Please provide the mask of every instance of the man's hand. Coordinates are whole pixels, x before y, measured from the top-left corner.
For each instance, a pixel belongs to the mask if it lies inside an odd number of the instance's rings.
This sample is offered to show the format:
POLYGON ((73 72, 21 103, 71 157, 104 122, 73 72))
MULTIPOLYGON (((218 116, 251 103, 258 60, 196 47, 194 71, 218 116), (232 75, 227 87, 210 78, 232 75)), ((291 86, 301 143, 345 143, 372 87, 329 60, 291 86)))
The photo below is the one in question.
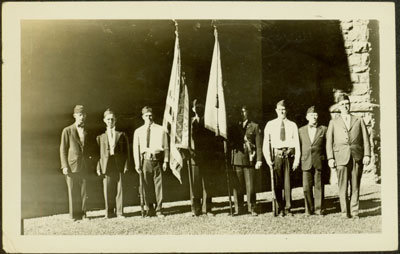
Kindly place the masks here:
POLYGON ((99 168, 98 170, 96 170, 98 176, 101 176, 101 172, 99 168))
POLYGON ((168 163, 166 162, 164 162, 162 166, 164 171, 166 171, 168 166, 168 163))
POLYGON ((124 173, 128 172, 128 168, 126 167, 125 166, 123 173, 126 174, 124 173))
POLYGON ((336 168, 336 163, 334 159, 329 159, 328 162, 329 167, 332 168, 336 168))
POLYGON ((366 167, 367 166, 370 164, 370 157, 368 156, 364 156, 363 159, 363 163, 366 167))
POLYGON ((293 170, 297 169, 299 165, 299 161, 294 161, 292 168, 292 170, 293 170))
POLYGON ((257 161, 255 165, 255 169, 257 170, 261 168, 262 164, 262 162, 261 161, 257 161))
POLYGON ((68 174, 68 168, 63 168, 62 171, 63 174, 66 175, 68 174))
POLYGON ((142 171, 140 168, 135 168, 135 169, 139 175, 140 173, 141 175, 142 171))

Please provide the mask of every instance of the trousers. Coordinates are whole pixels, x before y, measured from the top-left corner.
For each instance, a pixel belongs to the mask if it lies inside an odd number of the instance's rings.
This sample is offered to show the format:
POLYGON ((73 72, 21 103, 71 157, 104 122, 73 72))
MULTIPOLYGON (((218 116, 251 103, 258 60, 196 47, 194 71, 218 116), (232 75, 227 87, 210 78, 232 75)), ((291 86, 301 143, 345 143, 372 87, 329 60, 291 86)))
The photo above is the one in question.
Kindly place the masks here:
POLYGON ((106 214, 111 215, 115 213, 118 215, 123 215, 123 201, 122 178, 122 174, 117 168, 115 162, 115 158, 110 157, 107 167, 106 173, 103 179, 103 186, 105 205, 106 214))
POLYGON ((255 209, 256 199, 256 194, 254 188, 254 174, 255 168, 248 166, 234 166, 234 174, 233 193, 234 197, 235 211, 238 212, 242 209, 244 201, 244 192, 246 192, 247 206, 248 204, 248 211, 251 212, 255 209))
POLYGON ((86 179, 82 173, 70 173, 66 175, 65 174, 65 178, 68 190, 69 206, 69 214, 70 218, 76 219, 80 219, 86 212, 86 201, 87 197, 86 184, 86 179))
POLYGON ((324 186, 322 182, 321 175, 321 169, 316 169, 313 167, 309 170, 303 171, 302 176, 303 187, 305 206, 305 210, 307 214, 313 214, 314 212, 321 213, 322 205, 324 197, 324 186), (314 186, 314 191, 312 190, 314 186))
POLYGON ((190 193, 191 199, 191 208, 193 213, 199 214, 201 209, 201 213, 206 213, 211 211, 212 198, 210 194, 211 187, 210 184, 211 177, 209 171, 209 169, 206 164, 199 160, 193 160, 192 158, 188 165, 189 175, 190 179, 189 180, 190 193))
POLYGON ((359 209, 359 197, 361 178, 362 174, 363 166, 361 161, 357 161, 351 156, 348 164, 343 166, 337 166, 337 173, 339 193, 339 197, 341 209, 341 212, 354 215, 358 215, 359 209), (349 184, 350 186, 350 196, 349 198, 348 189, 349 184))
POLYGON ((278 206, 279 211, 285 210, 290 212, 291 206, 291 170, 293 162, 293 157, 281 156, 275 156, 274 163, 274 186, 276 199, 278 206), (284 191, 284 193, 281 192, 284 191))
POLYGON ((162 175, 162 171, 161 162, 158 160, 149 160, 143 159, 143 185, 145 201, 146 207, 148 211, 154 210, 153 204, 156 203, 156 212, 161 212, 163 199, 162 175))

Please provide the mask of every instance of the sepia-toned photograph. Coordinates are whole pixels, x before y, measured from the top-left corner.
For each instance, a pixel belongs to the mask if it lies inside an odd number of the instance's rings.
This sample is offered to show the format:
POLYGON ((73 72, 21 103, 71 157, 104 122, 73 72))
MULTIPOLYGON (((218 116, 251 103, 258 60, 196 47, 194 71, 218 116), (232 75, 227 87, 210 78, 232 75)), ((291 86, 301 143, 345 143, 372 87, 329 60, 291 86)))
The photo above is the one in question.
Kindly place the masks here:
POLYGON ((64 3, 8 3, 3 10, 4 39, 3 115, 3 215, 7 220, 3 225, 3 240, 7 252, 173 252, 335 251, 397 250, 397 185, 395 68, 394 5, 389 3, 346 3, 327 5, 314 3, 309 10, 305 3, 286 3, 272 5, 265 3, 156 3, 64 3), (366 7, 357 15, 351 15, 352 4, 366 7), (300 15, 294 11, 284 12, 289 7, 306 10, 300 15))

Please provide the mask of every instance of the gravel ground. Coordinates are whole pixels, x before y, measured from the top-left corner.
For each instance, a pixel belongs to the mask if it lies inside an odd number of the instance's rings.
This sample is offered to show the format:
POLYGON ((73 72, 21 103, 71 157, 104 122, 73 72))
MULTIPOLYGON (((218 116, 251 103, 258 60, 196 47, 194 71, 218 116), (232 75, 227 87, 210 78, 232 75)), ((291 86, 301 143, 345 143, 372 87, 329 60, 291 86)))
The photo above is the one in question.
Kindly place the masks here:
POLYGON ((368 233, 381 232, 381 213, 380 186, 371 182, 362 182, 360 197, 360 220, 342 218, 339 213, 339 202, 337 196, 337 187, 330 185, 325 186, 325 193, 326 199, 325 206, 326 216, 312 216, 308 217, 304 215, 304 204, 302 188, 293 189, 293 210, 294 216, 288 217, 273 217, 271 211, 271 192, 257 193, 259 216, 255 217, 248 214, 234 217, 229 216, 228 197, 213 198, 213 211, 216 216, 207 216, 191 217, 189 201, 171 202, 164 205, 166 217, 162 218, 153 217, 147 218, 140 218, 140 206, 124 207, 126 218, 122 219, 118 218, 103 219, 104 210, 88 212, 89 220, 73 222, 68 219, 68 215, 64 214, 24 220, 24 234, 29 235, 150 235, 162 235, 168 234, 172 235, 221 234, 299 234, 368 233))

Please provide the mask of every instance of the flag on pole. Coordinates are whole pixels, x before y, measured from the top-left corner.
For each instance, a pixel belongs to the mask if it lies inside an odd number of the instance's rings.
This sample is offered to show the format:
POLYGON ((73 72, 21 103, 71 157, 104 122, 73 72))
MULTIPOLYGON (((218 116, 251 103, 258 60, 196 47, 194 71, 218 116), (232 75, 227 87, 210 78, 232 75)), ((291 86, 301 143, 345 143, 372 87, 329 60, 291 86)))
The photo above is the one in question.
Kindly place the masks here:
POLYGON ((214 30, 215 42, 214 46, 211 66, 208 87, 205 108, 204 120, 206 128, 214 132, 215 132, 216 136, 221 136, 227 139, 227 120, 226 115, 224 94, 223 87, 223 80, 221 66, 220 47, 219 45, 217 29, 215 27, 214 30))
POLYGON ((173 61, 165 109, 164 113, 163 124, 169 135, 170 139, 170 160, 169 165, 173 173, 182 184, 181 175, 181 170, 183 166, 183 159, 179 149, 189 149, 189 105, 188 90, 185 82, 185 78, 181 71, 181 59, 179 43, 179 37, 176 29, 176 35, 174 53, 173 61))

